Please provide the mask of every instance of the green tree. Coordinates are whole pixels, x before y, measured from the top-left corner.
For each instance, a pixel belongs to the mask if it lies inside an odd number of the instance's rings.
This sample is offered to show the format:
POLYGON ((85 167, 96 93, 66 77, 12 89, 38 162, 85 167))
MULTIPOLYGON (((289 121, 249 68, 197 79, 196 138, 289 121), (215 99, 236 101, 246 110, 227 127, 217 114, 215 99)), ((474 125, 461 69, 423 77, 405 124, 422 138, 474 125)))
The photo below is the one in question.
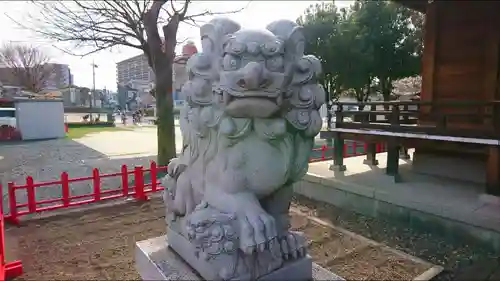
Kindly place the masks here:
POLYGON ((312 5, 307 8, 302 16, 297 19, 297 23, 303 26, 306 39, 306 44, 305 49, 307 53, 313 54, 321 60, 323 68, 323 74, 321 78, 321 82, 325 90, 327 100, 337 99, 340 92, 340 86, 337 82, 338 73, 335 67, 335 54, 331 52, 331 37, 335 36, 337 32, 337 28, 340 20, 340 15, 337 8, 334 3, 324 3, 312 5))
POLYGON ((392 82, 398 79, 418 74, 420 71, 420 63, 422 46, 421 33, 421 22, 422 17, 415 12, 391 1, 379 1, 357 0, 353 6, 352 18, 353 24, 357 26, 357 30, 361 41, 362 48, 366 54, 372 58, 369 68, 369 71, 373 77, 377 79, 382 96, 385 100, 389 100, 392 90, 392 82))
POLYGON ((365 48, 363 38, 359 36, 360 29, 353 20, 351 9, 339 9, 332 3, 323 3, 321 4, 311 5, 297 21, 300 24, 304 26, 306 39, 306 51, 315 55, 322 61, 323 69, 322 83, 328 95, 327 100, 335 100, 342 94, 347 94, 352 95, 359 101, 366 101, 370 92, 366 90, 372 80, 369 72, 371 63, 371 58, 365 48))
POLYGON ((337 70, 337 78, 342 92, 354 96, 358 102, 364 102, 368 100, 370 92, 368 87, 371 85, 372 77, 371 72, 372 58, 367 50, 362 37, 359 36, 360 28, 354 21, 353 15, 351 11, 343 10, 343 20, 339 23, 337 35, 332 37, 330 43, 332 47, 331 52, 335 53, 337 58, 334 62, 337 70))

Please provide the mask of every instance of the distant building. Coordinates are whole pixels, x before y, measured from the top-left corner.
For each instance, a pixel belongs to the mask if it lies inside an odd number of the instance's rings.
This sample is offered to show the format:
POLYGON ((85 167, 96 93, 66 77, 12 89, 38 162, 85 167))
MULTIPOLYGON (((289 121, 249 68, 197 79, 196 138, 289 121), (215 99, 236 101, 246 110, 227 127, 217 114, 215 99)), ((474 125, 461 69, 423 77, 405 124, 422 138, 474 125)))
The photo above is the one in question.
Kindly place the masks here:
MULTIPOLYGON (((54 70, 51 73, 43 82, 42 89, 51 90, 59 89, 68 87, 73 84, 73 75, 72 75, 68 65, 64 64, 50 63, 46 65, 54 70)), ((10 68, 5 65, 0 65, 0 81, 5 85, 16 86, 20 86, 15 76, 10 68)))
POLYGON ((144 81, 148 83, 154 81, 154 74, 151 68, 149 67, 147 57, 143 54, 141 54, 117 63, 116 65, 117 71, 117 83, 123 85, 127 83, 132 80, 140 80, 144 81))
POLYGON ((49 63, 49 67, 53 68, 53 70, 49 77, 44 81, 43 86, 44 89, 59 89, 69 87, 73 83, 72 79, 72 75, 68 65, 67 64, 63 64, 49 63))
POLYGON ((173 89, 174 87, 173 98, 175 100, 183 100, 186 98, 182 94, 181 89, 183 85, 188 79, 188 75, 186 69, 186 64, 189 58, 193 55, 197 53, 197 48, 193 42, 187 42, 182 49, 182 54, 175 57, 173 67, 173 89))
POLYGON ((156 101, 154 97, 150 94, 150 90, 153 88, 154 84, 149 82, 138 80, 132 80, 125 84, 118 84, 118 94, 117 98, 119 106, 124 109, 133 110, 140 107, 146 107, 154 105, 156 101))

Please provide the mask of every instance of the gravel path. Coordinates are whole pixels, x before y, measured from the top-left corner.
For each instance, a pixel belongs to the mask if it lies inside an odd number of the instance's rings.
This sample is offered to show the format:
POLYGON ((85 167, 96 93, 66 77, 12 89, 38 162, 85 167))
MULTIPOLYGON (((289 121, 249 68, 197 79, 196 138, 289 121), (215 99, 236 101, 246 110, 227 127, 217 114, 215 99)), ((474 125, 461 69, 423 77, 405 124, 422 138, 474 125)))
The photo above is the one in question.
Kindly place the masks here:
MULTIPOLYGON (((13 144, 0 144, 0 176, 3 187, 2 192, 4 203, 4 212, 8 213, 6 203, 7 183, 12 181, 18 184, 24 184, 26 176, 32 176, 36 182, 56 180, 60 178, 60 172, 66 171, 70 178, 90 176, 93 168, 97 168, 103 173, 118 172, 122 164, 132 167, 139 165, 148 166, 151 160, 155 160, 155 153, 148 153, 151 149, 146 150, 138 144, 136 139, 129 139, 135 132, 109 132, 89 135, 79 140, 62 139, 42 141, 24 142, 13 144), (121 137, 126 138, 130 141, 116 142, 121 137), (109 138, 111 134, 115 134, 113 138, 109 138), (85 145, 86 141, 89 145, 85 145), (108 148, 112 148, 111 152, 108 148)), ((59 198, 61 194, 60 184, 36 188, 37 199, 59 198)), ((91 182, 87 180, 81 183, 70 183, 71 195, 79 195, 91 192, 91 182)), ((102 189, 112 189, 120 186, 120 177, 102 179, 101 183, 102 189)), ((19 189, 16 195, 19 203, 26 202, 26 192, 19 189)), ((135 133, 141 139, 148 137, 143 133, 135 133)))

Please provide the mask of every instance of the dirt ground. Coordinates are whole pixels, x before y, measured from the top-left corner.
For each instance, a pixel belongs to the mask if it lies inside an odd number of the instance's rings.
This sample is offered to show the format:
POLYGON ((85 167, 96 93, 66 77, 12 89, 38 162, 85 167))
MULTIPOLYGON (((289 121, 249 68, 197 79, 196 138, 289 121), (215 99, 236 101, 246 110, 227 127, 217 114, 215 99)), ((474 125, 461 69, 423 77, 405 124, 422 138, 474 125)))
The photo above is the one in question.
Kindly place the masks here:
MULTIPOLYGON (((25 274, 15 280, 113 280, 141 280, 135 269, 133 253, 135 242, 164 234, 165 226, 163 204, 158 198, 146 203, 131 203, 85 211, 62 216, 24 222, 21 227, 7 227, 8 242, 10 258, 18 258, 22 260, 25 274)), ((370 279, 387 280, 411 280, 428 269, 430 264, 416 262, 385 247, 358 236, 316 222, 305 216, 312 211, 304 205, 294 204, 293 209, 301 214, 291 212, 292 228, 304 232, 309 240, 309 253, 318 264, 329 269, 348 280, 366 280, 370 279)))

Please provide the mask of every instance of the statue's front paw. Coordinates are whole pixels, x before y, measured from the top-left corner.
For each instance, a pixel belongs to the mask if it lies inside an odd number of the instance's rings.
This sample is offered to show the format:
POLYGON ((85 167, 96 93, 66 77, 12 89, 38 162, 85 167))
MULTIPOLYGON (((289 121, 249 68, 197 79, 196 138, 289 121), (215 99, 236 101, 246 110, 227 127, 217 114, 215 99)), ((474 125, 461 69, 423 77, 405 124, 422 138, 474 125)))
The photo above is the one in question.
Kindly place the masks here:
POLYGON ((187 167, 186 165, 181 163, 179 158, 173 158, 169 163, 167 169, 167 174, 171 177, 176 180, 179 176, 187 167))
POLYGON ((302 233, 290 231, 288 232, 279 239, 281 244, 281 249, 282 255, 284 260, 296 259, 305 256, 307 252, 306 249, 306 241, 302 233))
POLYGON ((244 253, 249 254, 256 252, 263 252, 268 248, 270 243, 276 239, 277 235, 276 224, 274 218, 263 211, 253 209, 242 212, 242 214, 237 217, 240 224, 240 248, 244 253))

